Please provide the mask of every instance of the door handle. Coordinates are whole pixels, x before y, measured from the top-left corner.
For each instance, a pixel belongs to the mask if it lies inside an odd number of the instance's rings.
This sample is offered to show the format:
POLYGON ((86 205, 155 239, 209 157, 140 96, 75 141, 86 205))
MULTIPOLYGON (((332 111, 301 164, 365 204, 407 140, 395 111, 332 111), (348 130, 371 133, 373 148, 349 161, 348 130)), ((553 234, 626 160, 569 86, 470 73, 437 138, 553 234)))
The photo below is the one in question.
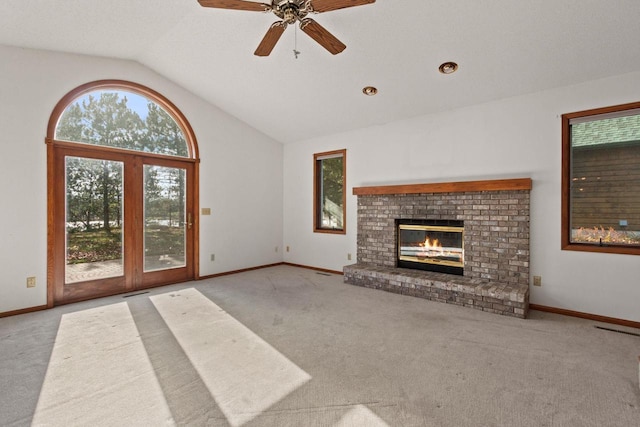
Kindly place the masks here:
POLYGON ((186 222, 182 222, 183 225, 187 225, 187 228, 190 229, 191 229, 193 224, 192 221, 192 217, 191 213, 187 213, 187 220, 186 222))

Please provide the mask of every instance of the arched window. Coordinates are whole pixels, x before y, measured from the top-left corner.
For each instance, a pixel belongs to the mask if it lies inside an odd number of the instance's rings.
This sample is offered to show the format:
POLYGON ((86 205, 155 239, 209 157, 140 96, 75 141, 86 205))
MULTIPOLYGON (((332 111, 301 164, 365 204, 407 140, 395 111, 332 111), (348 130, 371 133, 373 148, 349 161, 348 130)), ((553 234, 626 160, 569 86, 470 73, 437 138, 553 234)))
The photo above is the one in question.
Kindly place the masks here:
POLYGON ((170 101, 148 88, 124 81, 108 80, 86 84, 71 92, 60 101, 49 125, 49 137, 54 140, 74 142, 163 155, 196 159, 195 140, 190 127, 184 118, 170 101))
POLYGON ((186 140, 180 127, 170 114, 154 101, 137 93, 121 89, 100 89, 81 95, 65 108, 57 124, 54 139, 159 154, 182 157, 189 157, 186 140))
POLYGON ((81 85, 61 99, 50 117, 46 141, 48 146, 49 228, 49 305, 70 302, 197 278, 197 190, 198 156, 195 136, 185 117, 168 99, 149 88, 125 81, 107 80, 81 85))

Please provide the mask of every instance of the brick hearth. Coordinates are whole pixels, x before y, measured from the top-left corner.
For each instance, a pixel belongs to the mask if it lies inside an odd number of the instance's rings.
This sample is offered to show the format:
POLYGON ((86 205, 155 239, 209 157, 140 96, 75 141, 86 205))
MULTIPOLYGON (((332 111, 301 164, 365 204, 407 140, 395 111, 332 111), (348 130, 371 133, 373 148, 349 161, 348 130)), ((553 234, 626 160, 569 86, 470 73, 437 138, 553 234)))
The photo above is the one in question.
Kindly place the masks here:
POLYGON ((344 267, 345 282, 445 302, 468 306, 487 311, 525 318, 528 312, 529 254, 529 220, 531 179, 518 179, 398 186, 353 188, 358 197, 357 264, 344 267), (397 268, 396 245, 396 219, 452 219, 465 221, 464 243, 465 255, 464 276, 459 276, 397 268))
POLYGON ((528 287, 516 284, 512 285, 503 283, 498 283, 483 279, 476 279, 448 274, 430 272, 400 268, 378 267, 362 264, 356 264, 344 267, 345 282, 352 284, 447 303, 468 307, 503 315, 525 318, 528 311, 528 287))

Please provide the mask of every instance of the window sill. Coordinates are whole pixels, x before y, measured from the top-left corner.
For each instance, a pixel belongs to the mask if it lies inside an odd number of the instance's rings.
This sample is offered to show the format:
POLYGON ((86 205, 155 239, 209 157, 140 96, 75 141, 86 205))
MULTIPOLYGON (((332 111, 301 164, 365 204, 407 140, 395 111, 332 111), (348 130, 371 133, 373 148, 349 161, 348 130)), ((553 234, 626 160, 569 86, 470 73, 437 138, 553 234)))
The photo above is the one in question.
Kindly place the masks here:
POLYGON ((632 246, 602 245, 604 246, 590 244, 568 243, 563 243, 561 248, 562 250, 577 251, 587 252, 602 253, 623 254, 630 255, 640 255, 640 247, 632 246))
POLYGON ((314 233, 333 234, 342 234, 342 235, 346 234, 346 230, 342 229, 314 229, 314 233))

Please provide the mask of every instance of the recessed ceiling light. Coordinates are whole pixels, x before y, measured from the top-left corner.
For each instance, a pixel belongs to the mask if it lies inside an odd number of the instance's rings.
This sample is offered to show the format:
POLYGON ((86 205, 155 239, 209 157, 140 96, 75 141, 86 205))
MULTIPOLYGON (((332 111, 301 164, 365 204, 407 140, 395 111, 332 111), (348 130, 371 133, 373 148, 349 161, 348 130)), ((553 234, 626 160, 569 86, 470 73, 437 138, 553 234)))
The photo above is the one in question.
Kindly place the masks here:
POLYGON ((362 91, 364 94, 368 96, 372 96, 376 95, 378 91, 377 88, 376 88, 372 86, 365 86, 362 91))
POLYGON ((439 71, 444 74, 451 74, 458 70, 458 64, 454 62, 449 61, 444 63, 439 66, 439 71))

